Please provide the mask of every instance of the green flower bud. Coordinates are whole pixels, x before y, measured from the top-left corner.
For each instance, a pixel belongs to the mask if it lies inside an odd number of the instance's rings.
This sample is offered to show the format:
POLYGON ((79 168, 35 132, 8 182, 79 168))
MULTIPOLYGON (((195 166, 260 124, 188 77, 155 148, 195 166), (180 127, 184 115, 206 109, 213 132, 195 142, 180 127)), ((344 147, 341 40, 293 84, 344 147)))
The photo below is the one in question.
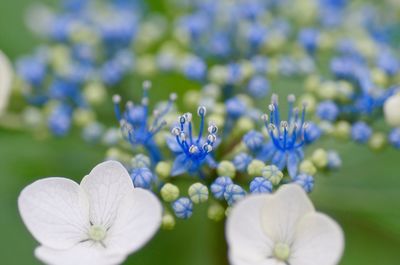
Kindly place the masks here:
POLYGON ((319 148, 321 149, 316 149, 313 153, 311 159, 314 164, 317 168, 323 168, 327 166, 328 162, 328 156, 327 152, 323 149, 319 148))
POLYGON ((226 161, 221 161, 218 166, 217 171, 218 175, 221 176, 227 176, 233 178, 235 177, 236 170, 234 165, 232 162, 228 161, 224 160, 226 161))
POLYGON ((158 177, 162 178, 160 179, 165 179, 169 177, 170 175, 172 166, 171 165, 169 162, 162 161, 156 164, 155 171, 158 177))
POLYGON ((224 117, 223 115, 212 113, 214 114, 208 115, 207 116, 207 123, 208 123, 212 122, 213 123, 219 128, 223 128, 224 123, 225 123, 224 117))
POLYGON ((225 211, 224 207, 223 207, 219 204, 218 203, 214 203, 209 206, 207 214, 208 218, 214 221, 219 221, 223 219, 225 215, 225 211))
POLYGON ((337 93, 336 85, 334 82, 328 81, 330 82, 325 82, 321 84, 321 85, 317 91, 319 97, 323 99, 333 99, 336 97, 337 93))
POLYGON ((113 147, 109 149, 108 149, 106 153, 106 159, 109 160, 115 160, 120 161, 120 160, 123 155, 122 152, 117 148, 113 147))
POLYGON ((248 173, 250 177, 262 176, 262 171, 265 166, 264 162, 263 162, 259 160, 253 159, 249 165, 248 165, 247 169, 247 173, 248 173))
POLYGON ((156 73, 157 69, 157 68, 154 56, 150 55, 143 55, 139 57, 136 62, 137 68, 135 68, 138 72, 141 75, 146 76, 150 76, 156 73))
POLYGON ((201 95, 200 91, 196 90, 189 90, 184 94, 184 98, 183 102, 184 102, 186 107, 195 109, 196 108, 198 107, 201 97, 201 95))
POLYGON ((382 150, 385 146, 387 142, 385 134, 380 132, 377 132, 372 135, 368 143, 370 148, 377 151, 380 150, 382 150))
POLYGON ((78 109, 74 111, 73 116, 73 120, 76 125, 81 126, 85 126, 89 124, 95 120, 95 114, 93 111, 84 109, 78 109))
POLYGON ((318 89, 321 83, 320 77, 316 75, 310 75, 305 81, 304 86, 306 91, 311 92, 316 92, 318 89))
POLYGON ((379 86, 381 87, 385 87, 387 86, 388 78, 387 74, 380 69, 378 68, 376 68, 371 71, 372 78, 374 82, 375 83, 379 86))
POLYGON ((317 173, 317 169, 314 165, 310 160, 306 160, 302 161, 299 167, 300 172, 303 173, 313 176, 317 173))
POLYGON ((168 214, 164 214, 162 218, 162 228, 166 230, 171 230, 175 227, 176 221, 175 223, 175 219, 172 214, 166 213, 168 214))
POLYGON ((331 134, 333 133, 335 128, 334 127, 331 122, 325 121, 320 121, 318 125, 321 130, 326 134, 331 134))
POLYGON ((107 98, 107 94, 106 89, 103 84, 94 82, 92 82, 85 86, 84 89, 83 94, 87 101, 93 105, 98 105, 104 102, 107 98))
POLYGON ((220 103, 216 103, 213 107, 212 110, 214 114, 219 114, 217 115, 223 116, 225 115, 226 109, 225 105, 220 103))
POLYGON ((207 186, 206 186, 201 183, 195 183, 191 185, 188 190, 188 194, 192 202, 196 204, 202 203, 207 201, 208 200, 209 192, 207 186))
POLYGON ((351 124, 346 121, 340 121, 336 123, 333 133, 337 138, 345 140, 345 139, 349 139, 351 131, 351 124))
POLYGON ((250 131, 254 129, 255 126, 254 121, 247 117, 242 117, 237 121, 236 130, 234 130, 235 134, 239 134, 240 135, 250 131))
POLYGON ((299 98, 299 102, 303 105, 304 104, 306 104, 307 108, 307 112, 314 112, 316 105, 316 99, 313 94, 307 93, 306 93, 299 98))
POLYGON ((247 60, 243 60, 240 65, 241 69, 241 73, 242 73, 244 79, 247 79, 251 77, 254 73, 254 68, 252 64, 247 60))
POLYGON ((179 189, 177 186, 170 183, 166 183, 161 189, 160 192, 161 196, 164 201, 169 202, 175 201, 179 197, 180 193, 179 189))
POLYGON ((209 80, 214 83, 219 84, 217 85, 225 84, 227 80, 229 75, 228 70, 226 67, 218 65, 216 65, 211 68, 209 72, 209 80))
POLYGON ((275 186, 279 184, 283 177, 283 173, 274 165, 267 165, 269 166, 264 166, 261 171, 261 176, 269 180, 275 186))

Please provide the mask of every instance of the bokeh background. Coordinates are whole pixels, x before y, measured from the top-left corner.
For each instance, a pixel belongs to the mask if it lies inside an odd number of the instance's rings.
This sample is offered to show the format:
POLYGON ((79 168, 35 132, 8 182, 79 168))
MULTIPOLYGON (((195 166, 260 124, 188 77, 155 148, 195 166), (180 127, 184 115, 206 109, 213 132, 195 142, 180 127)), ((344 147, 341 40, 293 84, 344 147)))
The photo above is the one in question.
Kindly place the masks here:
MULTIPOLYGON (((368 264, 391 265, 400 264, 400 153, 391 149, 381 153, 373 153, 364 146, 334 142, 323 142, 327 146, 334 146, 342 155, 344 166, 339 172, 316 179, 316 187, 311 196, 318 209, 334 217, 344 228, 346 239, 346 250, 341 265, 364 265, 368 264)), ((62 139, 49 138, 40 139, 22 130, 0 129, 0 264, 10 265, 41 264, 33 257, 33 251, 37 244, 23 225, 17 210, 17 197, 22 188, 36 179, 49 176, 59 176, 68 177, 79 181, 92 167, 104 158, 105 150, 100 147, 83 143, 77 131, 62 139)), ((206 208, 199 206, 190 220, 178 222, 175 229, 171 231, 160 231, 150 243, 140 251, 132 255, 124 264, 157 265, 226 265, 226 249, 223 231, 223 222, 216 223, 207 219, 206 208)), ((26 28, 23 18, 26 10, 33 2, 29 0, 0 0, 0 47, 12 60, 22 54, 31 52, 39 42, 26 28)), ((154 84, 151 96, 153 102, 174 91, 181 95, 187 88, 194 88, 195 84, 190 83, 177 76, 165 76, 161 75, 152 80, 154 84)), ((280 94, 298 93, 301 88, 297 80, 273 80, 271 88, 280 94)), ((162 0, 147 1, 150 8, 162 12, 163 8, 162 0)), ((133 80, 131 96, 139 99, 140 87, 133 84, 139 84, 140 80, 133 80)), ((46 4, 57 5, 57 0, 40 0, 46 4)), ((103 118, 108 119, 113 115, 105 113, 103 118)), ((105 109, 111 108, 111 101, 105 109)))

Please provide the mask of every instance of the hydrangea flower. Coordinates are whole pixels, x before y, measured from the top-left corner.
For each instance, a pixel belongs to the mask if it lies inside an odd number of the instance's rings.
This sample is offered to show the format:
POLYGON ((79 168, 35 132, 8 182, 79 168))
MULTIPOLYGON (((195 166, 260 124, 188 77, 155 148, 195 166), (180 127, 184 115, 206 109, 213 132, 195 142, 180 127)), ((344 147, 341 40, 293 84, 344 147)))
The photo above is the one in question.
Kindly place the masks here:
POLYGON ((109 265, 122 263, 130 253, 137 251, 151 238, 160 226, 162 210, 160 202, 152 193, 139 188, 135 188, 127 171, 119 162, 109 161, 98 165, 81 181, 80 185, 73 181, 65 178, 56 177, 39 180, 27 186, 21 193, 18 199, 18 205, 21 216, 25 224, 34 237, 41 245, 35 251, 36 257, 47 264, 67 264, 96 265, 100 264, 109 265))
POLYGON ((229 248, 229 259, 231 265, 254 265, 259 264, 272 265, 277 264, 306 265, 338 265, 343 252, 344 244, 343 232, 336 222, 324 214, 316 212, 310 200, 304 191, 299 186, 292 184, 282 186, 275 194, 251 195, 242 200, 234 206, 228 217, 226 228, 226 235, 229 248))
POLYGON ((148 91, 151 86, 150 80, 143 83, 143 96, 140 105, 135 105, 130 100, 126 105, 125 111, 122 114, 120 104, 121 100, 120 96, 115 95, 113 99, 116 116, 120 124, 121 130, 125 139, 134 147, 141 145, 147 150, 152 160, 155 164, 162 160, 161 153, 153 138, 167 123, 164 118, 167 113, 172 109, 174 101, 176 100, 176 94, 171 94, 168 102, 162 109, 153 111, 153 117, 149 113, 149 102, 148 91))
POLYGON ((287 120, 281 120, 277 97, 276 95, 273 95, 271 104, 269 105, 270 113, 270 119, 265 113, 262 117, 269 134, 270 141, 262 147, 262 150, 256 154, 257 158, 264 161, 270 161, 281 170, 287 167, 290 177, 296 177, 298 169, 298 164, 302 161, 304 156, 303 149, 304 146, 313 142, 317 139, 319 134, 315 135, 315 131, 319 131, 318 127, 309 126, 305 121, 306 109, 305 104, 300 117, 298 108, 294 108, 294 103, 295 99, 294 95, 289 95, 288 100, 289 104, 289 108, 287 120))
POLYGON ((13 72, 12 67, 10 62, 4 53, 0 50, 0 115, 4 112, 7 107, 9 98, 11 94, 13 76, 13 72))
POLYGON ((216 167, 216 163, 210 155, 216 144, 217 138, 216 134, 218 130, 217 126, 211 122, 207 130, 208 134, 206 138, 203 138, 203 132, 205 125, 206 108, 203 106, 199 106, 197 113, 200 118, 200 125, 198 137, 193 137, 192 117, 192 113, 186 113, 179 117, 179 125, 173 128, 171 131, 173 138, 168 138, 167 142, 169 147, 176 155, 176 157, 172 168, 171 175, 174 176, 187 172, 191 174, 198 173, 201 175, 200 170, 201 166, 206 162, 212 167, 216 167))

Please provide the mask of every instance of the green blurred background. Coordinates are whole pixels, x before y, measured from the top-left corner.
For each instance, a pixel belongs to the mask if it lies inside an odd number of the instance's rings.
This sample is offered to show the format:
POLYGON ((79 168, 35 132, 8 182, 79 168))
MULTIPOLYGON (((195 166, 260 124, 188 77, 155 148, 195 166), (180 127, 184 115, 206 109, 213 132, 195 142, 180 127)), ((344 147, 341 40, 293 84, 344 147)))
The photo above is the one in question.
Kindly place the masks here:
MULTIPOLYGON (((331 215, 343 226, 346 238, 346 250, 341 265, 364 265, 368 264, 391 265, 400 264, 400 153, 389 149, 382 153, 373 153, 364 146, 325 141, 324 145, 337 148, 343 157, 344 165, 341 171, 326 177, 318 177, 312 198, 318 209, 331 215)), ((17 197, 22 188, 36 179, 49 176, 60 176, 72 178, 79 181, 92 167, 104 158, 105 149, 84 144, 77 133, 63 139, 38 140, 29 133, 0 129, 0 264, 13 265, 40 264, 33 256, 33 251, 37 244, 23 225, 17 211, 17 197)), ((226 250, 223 232, 223 224, 207 220, 205 207, 197 207, 193 217, 187 221, 179 221, 174 231, 160 231, 148 245, 137 253, 131 255, 125 264, 156 265, 226 265, 226 250)), ((0 0, 0 47, 12 60, 22 54, 31 52, 39 42, 26 28, 23 21, 24 12, 33 1, 25 0, 0 0)), ((161 76, 152 81, 155 88, 162 87, 162 94, 153 89, 152 101, 174 90, 180 94, 191 85, 179 78, 161 76)), ((283 80, 273 80, 272 88, 280 93, 299 92, 298 81, 283 80)), ((148 5, 159 10, 159 1, 152 1, 148 5)), ((43 2, 55 5, 57 0, 48 0, 43 2)))

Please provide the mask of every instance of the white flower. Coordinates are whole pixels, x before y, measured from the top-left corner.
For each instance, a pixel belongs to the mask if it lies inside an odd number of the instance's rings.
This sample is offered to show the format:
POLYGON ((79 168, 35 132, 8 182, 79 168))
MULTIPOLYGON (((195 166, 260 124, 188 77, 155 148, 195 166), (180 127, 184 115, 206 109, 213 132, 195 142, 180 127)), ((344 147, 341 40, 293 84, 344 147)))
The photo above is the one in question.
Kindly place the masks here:
POLYGON ((384 104, 384 113, 386 122, 391 126, 396 127, 400 126, 400 92, 398 92, 387 99, 384 104))
POLYGON ((28 186, 21 193, 18 200, 19 211, 26 226, 35 238, 41 245, 35 251, 35 256, 47 264, 58 265, 103 265, 120 264, 131 253, 143 246, 154 234, 160 226, 162 213, 161 205, 155 195, 148 191, 138 188, 134 188, 128 173, 120 163, 113 161, 108 161, 98 165, 82 180, 80 185, 69 179, 56 177, 39 180, 28 186))
POLYGON ((232 265, 334 265, 338 263, 343 252, 344 240, 341 228, 329 217, 315 211, 311 202, 302 188, 294 184, 283 185, 274 195, 252 195, 242 200, 233 208, 227 221, 226 234, 229 247, 229 258, 232 265))
POLYGON ((1 51, 0 52, 0 115, 3 113, 6 108, 8 104, 9 98, 11 93, 13 76, 13 72, 11 64, 5 54, 1 51))

